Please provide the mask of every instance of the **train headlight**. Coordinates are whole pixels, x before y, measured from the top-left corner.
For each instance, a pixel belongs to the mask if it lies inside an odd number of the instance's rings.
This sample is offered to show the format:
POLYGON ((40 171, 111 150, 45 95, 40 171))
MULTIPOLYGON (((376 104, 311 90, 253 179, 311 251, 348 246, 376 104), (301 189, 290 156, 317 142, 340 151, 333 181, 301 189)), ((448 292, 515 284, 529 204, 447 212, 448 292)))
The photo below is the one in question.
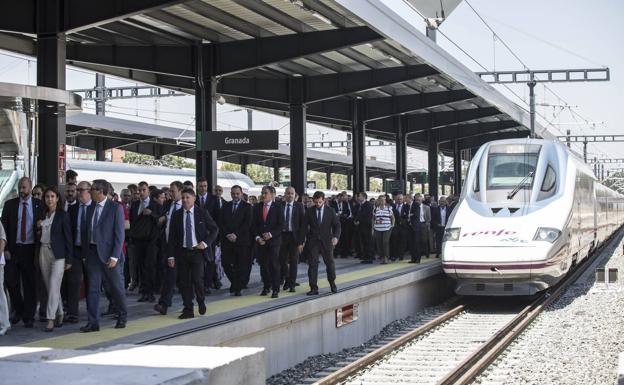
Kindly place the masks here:
POLYGON ((551 243, 553 243, 558 239, 561 234, 561 231, 557 229, 551 228, 547 228, 543 227, 545 228, 538 228, 536 233, 533 239, 535 241, 547 241, 551 243))
POLYGON ((460 233, 461 228, 446 228, 445 231, 443 240, 444 242, 449 241, 456 241, 459 239, 460 233))

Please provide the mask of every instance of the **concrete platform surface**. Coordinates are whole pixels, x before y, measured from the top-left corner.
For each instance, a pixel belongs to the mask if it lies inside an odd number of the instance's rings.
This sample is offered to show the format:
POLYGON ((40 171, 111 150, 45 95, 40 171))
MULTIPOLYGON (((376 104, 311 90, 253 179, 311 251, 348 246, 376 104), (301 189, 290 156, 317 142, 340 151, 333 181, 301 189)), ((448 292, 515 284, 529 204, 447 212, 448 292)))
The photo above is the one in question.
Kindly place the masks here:
POLYGON ((132 385, 155 385, 166 384, 185 385, 189 384, 198 385, 246 384, 255 385, 264 384, 265 374, 264 348, 245 348, 155 345, 149 346, 118 345, 95 351, 20 347, 0 347, 0 372, 3 376, 0 381, 3 385, 46 384, 89 385, 109 384, 132 385))

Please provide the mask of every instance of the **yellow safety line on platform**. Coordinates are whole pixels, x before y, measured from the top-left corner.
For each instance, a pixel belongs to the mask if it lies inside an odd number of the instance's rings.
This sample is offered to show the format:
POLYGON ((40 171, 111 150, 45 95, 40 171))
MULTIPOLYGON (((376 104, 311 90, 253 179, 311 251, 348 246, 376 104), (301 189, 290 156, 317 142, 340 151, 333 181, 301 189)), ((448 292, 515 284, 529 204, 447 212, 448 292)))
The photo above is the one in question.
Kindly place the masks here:
MULTIPOLYGON (((20 345, 26 347, 46 347, 58 349, 77 349, 136 334, 147 331, 180 324, 194 320, 195 319, 181 320, 177 319, 179 309, 171 311, 165 316, 156 314, 133 320, 129 320, 125 329, 115 329, 110 326, 105 326, 95 333, 82 333, 78 332, 35 341, 20 345)), ((262 303, 268 303, 274 300, 268 296, 264 297, 247 290, 248 294, 241 297, 232 297, 207 303, 207 310, 206 317, 262 303)), ((406 261, 396 262, 383 265, 376 265, 366 268, 339 275, 336 280, 338 287, 343 284, 358 280, 375 275, 395 271, 410 266, 406 261)), ((297 295, 304 295, 309 289, 308 283, 301 282, 297 293, 291 293, 284 291, 280 291, 280 299, 297 295)), ((319 288, 325 288, 329 286, 327 279, 319 279, 319 288)), ((436 258, 424 258, 420 264, 432 263, 436 258)))

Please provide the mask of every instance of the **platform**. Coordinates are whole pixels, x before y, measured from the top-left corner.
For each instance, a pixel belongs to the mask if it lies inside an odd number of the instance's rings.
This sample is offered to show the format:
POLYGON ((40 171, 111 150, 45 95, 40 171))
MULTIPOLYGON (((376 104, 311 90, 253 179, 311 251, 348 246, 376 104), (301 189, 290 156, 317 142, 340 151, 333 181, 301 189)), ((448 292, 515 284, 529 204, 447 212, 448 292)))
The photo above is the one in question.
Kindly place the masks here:
POLYGON ((253 348, 227 348, 180 346, 146 346, 119 345, 93 352, 86 352, 82 350, 72 350, 41 348, 9 347, 0 347, 0 369, 3 385, 32 384, 42 383, 76 385, 93 384, 141 385, 162 385, 166 384, 189 385, 210 385, 239 384, 260 385, 264 383, 264 368, 263 349, 253 348))
MULTIPOLYGON (((307 265, 300 263, 297 293, 281 292, 279 300, 258 296, 261 289, 258 268, 254 266, 250 288, 244 292, 242 297, 231 297, 227 291, 227 278, 223 280, 224 288, 207 297, 207 315, 188 320, 176 319, 182 307, 179 295, 174 296, 174 304, 165 317, 153 311, 153 304, 137 303, 138 294, 128 294, 129 316, 126 330, 112 329, 115 321, 109 317, 102 318, 100 333, 79 334, 78 328, 86 322, 86 312, 82 310, 80 323, 55 329, 53 336, 42 332, 43 323, 38 324, 38 329, 26 329, 20 324, 11 329, 8 334, 0 339, 0 345, 17 345, 29 347, 46 347, 58 349, 89 349, 104 348, 120 344, 148 344, 262 347, 266 348, 267 376, 304 360, 309 356, 356 345, 372 337, 388 323, 411 314, 420 308, 440 300, 451 293, 452 287, 442 274, 439 259, 424 259, 421 264, 409 264, 406 260, 388 264, 360 264, 357 258, 336 259, 338 294, 331 294, 322 264, 319 279, 320 296, 307 296, 307 265), (359 321, 338 330, 335 325, 335 308, 358 302, 361 316, 359 321), (296 352, 287 352, 287 346, 299 346, 296 352), (297 341, 304 337, 309 342, 297 341)), ((106 302, 105 298, 101 304, 103 310, 106 302)))

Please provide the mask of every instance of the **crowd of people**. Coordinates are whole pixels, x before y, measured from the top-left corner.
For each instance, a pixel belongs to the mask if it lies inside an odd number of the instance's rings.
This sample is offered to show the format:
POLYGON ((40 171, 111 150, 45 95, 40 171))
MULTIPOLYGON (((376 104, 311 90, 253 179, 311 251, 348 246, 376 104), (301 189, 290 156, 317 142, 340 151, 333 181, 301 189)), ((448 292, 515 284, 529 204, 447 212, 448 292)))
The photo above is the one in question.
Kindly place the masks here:
POLYGON ((248 196, 240 186, 231 186, 229 199, 223 199, 223 189, 218 186, 210 193, 206 178, 199 178, 195 187, 192 181, 176 181, 161 189, 144 182, 128 186, 117 194, 107 180, 77 181, 77 174, 69 170, 63 197, 55 187, 33 186, 30 178, 21 178, 18 184, 19 196, 5 202, 0 229, 0 287, 6 287, 10 298, 10 312, 4 291, 0 289, 0 335, 21 322, 27 328, 33 328, 37 311, 40 320, 46 322, 45 331, 50 332, 66 323, 79 323, 79 302, 84 288, 88 323, 79 329, 84 333, 100 331, 100 316, 113 316, 117 320, 114 328, 125 328, 127 321, 127 292, 139 291, 138 301, 152 303, 156 312, 167 315, 176 286, 184 302, 180 319, 194 318, 195 303, 201 316, 206 313, 205 296, 222 287, 222 277, 227 277, 231 296, 241 296, 248 287, 254 260, 259 265, 262 284, 260 295, 278 299, 280 290, 296 292, 299 263, 307 263, 309 287, 308 295, 319 295, 318 276, 319 258, 323 259, 331 292, 337 293, 335 258, 355 257, 365 264, 373 263, 375 256, 384 264, 409 257, 411 263, 420 263, 422 256, 440 255, 445 226, 457 197, 441 197, 437 203, 429 195, 396 193, 369 199, 364 191, 352 197, 345 191, 329 198, 321 191, 299 196, 293 187, 287 187, 280 197, 272 185, 263 186, 261 196, 248 196), (108 300, 108 308, 101 314, 99 303, 102 292, 108 300))

